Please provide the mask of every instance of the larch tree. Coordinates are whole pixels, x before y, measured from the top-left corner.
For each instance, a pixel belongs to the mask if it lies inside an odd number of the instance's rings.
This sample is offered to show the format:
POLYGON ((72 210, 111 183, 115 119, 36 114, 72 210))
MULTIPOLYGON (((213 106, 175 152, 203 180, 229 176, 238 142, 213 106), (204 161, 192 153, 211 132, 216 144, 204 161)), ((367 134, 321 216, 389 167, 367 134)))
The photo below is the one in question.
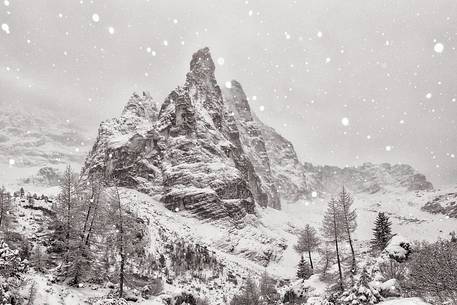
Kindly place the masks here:
POLYGON ((311 269, 314 270, 313 262, 311 253, 316 249, 319 244, 319 239, 317 235, 317 231, 311 226, 307 224, 304 229, 300 231, 299 235, 295 249, 298 253, 302 254, 306 252, 307 252, 310 265, 311 269))
POLYGON ((355 254, 352 237, 352 233, 356 230, 357 226, 356 220, 357 216, 356 210, 352 208, 353 200, 351 194, 346 191, 344 185, 340 194, 339 192, 337 203, 341 216, 342 225, 344 233, 344 237, 348 242, 350 247, 352 258, 352 273, 355 273, 356 269, 356 259, 355 254))
POLYGON ((72 223, 73 223, 76 212, 75 208, 77 203, 78 198, 77 193, 77 180, 69 164, 64 173, 60 187, 61 189, 59 196, 60 214, 62 214, 64 225, 65 241, 67 249, 69 249, 70 243, 71 233, 73 228, 72 223))
POLYGON ((388 216, 383 212, 379 212, 375 221, 375 226, 373 229, 373 238, 371 241, 371 246, 372 250, 377 251, 381 251, 385 249, 388 243, 392 237, 391 223, 388 216))
POLYGON ((339 209, 337 201, 333 197, 328 204, 327 210, 324 216, 322 228, 324 237, 325 237, 330 241, 334 243, 336 252, 336 256, 338 268, 339 280, 339 285, 342 292, 344 289, 340 255, 339 242, 344 235, 344 228, 341 222, 341 213, 339 209))

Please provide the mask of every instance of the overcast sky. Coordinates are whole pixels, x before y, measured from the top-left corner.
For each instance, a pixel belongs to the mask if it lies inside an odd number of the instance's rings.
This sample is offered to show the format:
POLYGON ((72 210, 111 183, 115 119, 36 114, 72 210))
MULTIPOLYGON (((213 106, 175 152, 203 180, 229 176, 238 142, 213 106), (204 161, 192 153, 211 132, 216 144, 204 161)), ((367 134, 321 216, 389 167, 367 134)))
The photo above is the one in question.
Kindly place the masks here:
POLYGON ((408 163, 427 175, 436 184, 457 182, 457 0, 419 0, 369 1, 365 0, 229 1, 203 0, 81 1, 1 0, 0 19, 0 102, 38 105, 42 109, 60 112, 63 117, 83 126, 94 136, 99 121, 118 115, 133 91, 148 90, 159 103, 176 85, 183 84, 192 52, 208 45, 217 64, 216 75, 220 85, 234 78, 241 82, 257 115, 293 142, 302 160, 319 164, 352 165, 367 161, 408 163))

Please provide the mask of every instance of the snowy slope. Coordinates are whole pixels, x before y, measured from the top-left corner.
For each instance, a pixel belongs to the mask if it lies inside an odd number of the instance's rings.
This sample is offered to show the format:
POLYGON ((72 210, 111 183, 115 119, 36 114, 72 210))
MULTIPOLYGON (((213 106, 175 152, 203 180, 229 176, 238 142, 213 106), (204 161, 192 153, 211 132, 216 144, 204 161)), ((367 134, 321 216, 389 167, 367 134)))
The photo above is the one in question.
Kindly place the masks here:
POLYGON ((36 174, 40 168, 48 166, 59 169, 69 163, 78 168, 81 164, 88 149, 88 144, 91 140, 86 137, 81 129, 52 113, 52 111, 46 111, 29 107, 23 109, 18 105, 3 105, 0 109, 0 182, 6 185, 16 185, 18 179, 26 178, 36 174))

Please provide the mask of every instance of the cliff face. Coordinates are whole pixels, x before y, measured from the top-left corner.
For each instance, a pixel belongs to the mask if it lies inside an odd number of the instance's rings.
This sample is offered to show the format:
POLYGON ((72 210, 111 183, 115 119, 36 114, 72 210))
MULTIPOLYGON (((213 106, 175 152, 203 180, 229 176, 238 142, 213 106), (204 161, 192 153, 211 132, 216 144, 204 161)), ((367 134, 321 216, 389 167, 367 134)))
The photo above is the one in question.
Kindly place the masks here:
POLYGON ((203 218, 217 219, 227 217, 240 219, 247 213, 253 213, 255 204, 266 206, 270 204, 269 197, 250 159, 245 152, 236 120, 229 113, 224 103, 220 89, 214 76, 214 65, 208 49, 204 48, 193 54, 185 84, 172 91, 163 103, 159 111, 148 94, 132 96, 120 118, 107 121, 101 124, 96 142, 86 161, 82 175, 87 177, 99 173, 112 177, 119 185, 135 188, 146 193, 160 195, 163 203, 171 210, 187 210, 203 218))
POLYGON ((224 89, 223 95, 214 75, 215 67, 208 48, 203 48, 193 55, 185 83, 171 92, 159 108, 148 93, 132 95, 120 117, 105 121, 100 126, 95 144, 87 157, 82 172, 82 177, 89 178, 96 174, 101 174, 121 186, 129 187, 160 198, 165 206, 174 211, 187 210, 202 218, 218 219, 222 218, 241 219, 248 213, 254 213, 255 205, 281 209, 281 200, 288 202, 336 193, 343 184, 352 191, 374 193, 392 186, 412 190, 432 189, 432 184, 408 165, 371 164, 367 163, 359 167, 343 168, 328 166, 317 166, 299 161, 292 143, 265 124, 252 112, 242 86, 233 80, 230 89, 224 89))
POLYGON ((262 186, 268 197, 269 206, 279 209, 281 205, 280 198, 280 194, 277 189, 278 185, 274 178, 270 163, 269 153, 267 151, 265 139, 261 131, 261 122, 255 118, 248 103, 246 95, 243 90, 240 83, 232 80, 230 89, 224 89, 224 100, 230 112, 233 117, 240 134, 240 140, 250 161, 251 161, 262 182, 262 186))

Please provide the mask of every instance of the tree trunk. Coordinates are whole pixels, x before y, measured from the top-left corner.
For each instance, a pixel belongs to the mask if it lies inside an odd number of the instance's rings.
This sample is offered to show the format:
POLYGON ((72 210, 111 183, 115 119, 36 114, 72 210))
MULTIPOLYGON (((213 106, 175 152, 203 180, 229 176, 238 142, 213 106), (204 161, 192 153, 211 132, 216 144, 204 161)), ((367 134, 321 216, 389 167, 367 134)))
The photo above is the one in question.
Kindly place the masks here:
POLYGON ((354 274, 356 271, 356 265, 355 252, 353 246, 351 235, 349 229, 349 227, 347 227, 348 241, 350 246, 352 258, 352 267, 351 272, 354 274))
POLYGON ((0 210, 0 229, 3 221, 4 210, 4 207, 3 192, 1 192, 0 195, 0 205, 1 203, 0 210))
POLYGON ((340 257, 339 253, 338 238, 338 232, 336 219, 336 215, 334 213, 333 218, 334 230, 335 244, 337 260, 339 276, 339 282, 341 291, 345 290, 344 289, 343 284, 343 279, 341 265, 340 257))
POLYGON ((314 270, 313 265, 311 254, 311 252, 312 251, 308 250, 308 253, 310 264, 311 269, 314 270))
POLYGON ((124 277, 125 256, 124 249, 124 236, 123 225, 122 210, 120 198, 118 190, 116 189, 118 203, 119 215, 119 231, 120 237, 119 235, 120 242, 119 249, 121 260, 120 264, 119 283, 119 296, 121 299, 123 295, 124 277))

